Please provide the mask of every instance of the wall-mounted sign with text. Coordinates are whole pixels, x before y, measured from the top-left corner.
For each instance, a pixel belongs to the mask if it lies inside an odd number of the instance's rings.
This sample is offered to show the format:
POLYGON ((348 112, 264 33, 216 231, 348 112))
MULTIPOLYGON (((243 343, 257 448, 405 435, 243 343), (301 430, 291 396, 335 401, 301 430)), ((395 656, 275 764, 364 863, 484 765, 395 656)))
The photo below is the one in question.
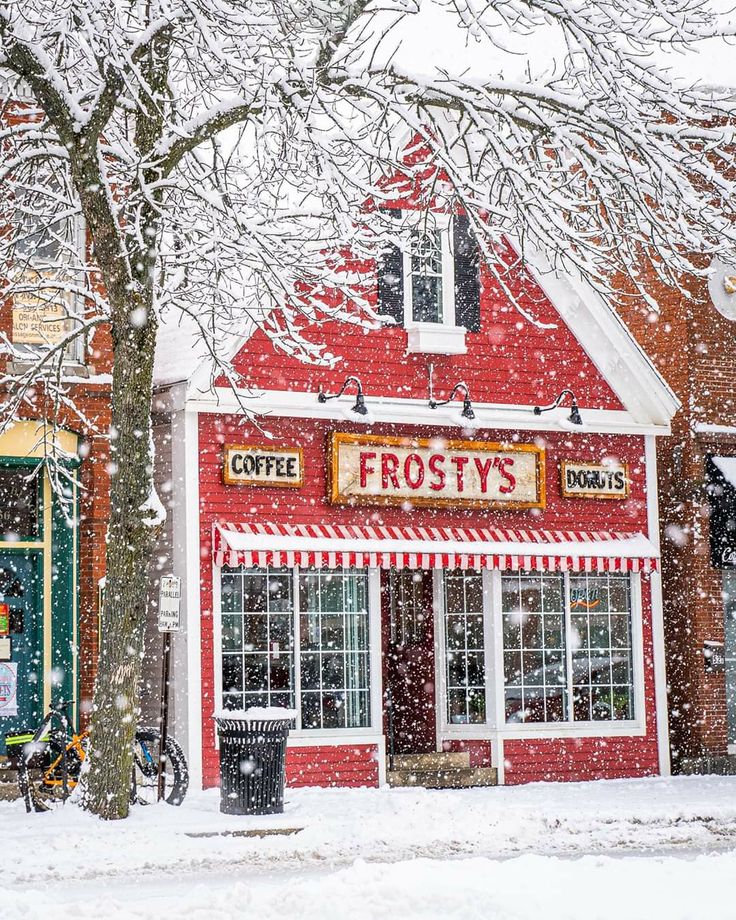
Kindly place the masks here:
POLYGON ((544 507, 544 450, 533 445, 501 444, 491 442, 387 437, 333 433, 331 443, 330 500, 339 504, 400 504, 431 506, 537 508, 544 507))
POLYGON ((226 445, 224 449, 224 462, 223 473, 225 485, 241 485, 297 488, 303 486, 303 454, 301 448, 286 448, 257 445, 226 445))
POLYGON ((629 494, 630 482, 626 463, 600 464, 563 460, 561 464, 561 484, 563 497, 570 498, 626 499, 629 494))
POLYGON ((56 291, 52 288, 42 288, 43 284, 58 283, 58 277, 52 272, 27 270, 14 280, 16 284, 30 287, 38 284, 38 292, 28 289, 16 291, 13 296, 12 325, 12 338, 14 344, 51 346, 59 343, 71 330, 69 316, 71 311, 64 294, 56 291))

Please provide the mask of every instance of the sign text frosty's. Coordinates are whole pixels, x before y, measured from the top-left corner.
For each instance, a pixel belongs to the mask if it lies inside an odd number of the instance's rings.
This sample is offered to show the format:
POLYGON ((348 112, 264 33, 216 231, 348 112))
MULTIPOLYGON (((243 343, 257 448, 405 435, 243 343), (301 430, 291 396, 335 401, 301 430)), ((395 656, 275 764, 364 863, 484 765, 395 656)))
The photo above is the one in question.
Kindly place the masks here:
POLYGON ((544 451, 533 445, 508 445, 488 442, 387 437, 333 433, 331 449, 331 501, 342 504, 405 504, 432 506, 504 506, 524 508, 544 507, 544 451))

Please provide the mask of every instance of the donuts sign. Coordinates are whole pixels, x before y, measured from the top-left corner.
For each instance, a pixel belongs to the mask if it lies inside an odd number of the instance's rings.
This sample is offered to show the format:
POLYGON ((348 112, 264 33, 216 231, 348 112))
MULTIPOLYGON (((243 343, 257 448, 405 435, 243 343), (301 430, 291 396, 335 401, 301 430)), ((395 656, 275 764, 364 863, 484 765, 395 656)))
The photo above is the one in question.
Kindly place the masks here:
POLYGON ((430 506, 544 508, 544 450, 533 445, 501 444, 492 442, 386 437, 333 433, 331 443, 331 466, 330 499, 335 504, 405 504, 430 506))

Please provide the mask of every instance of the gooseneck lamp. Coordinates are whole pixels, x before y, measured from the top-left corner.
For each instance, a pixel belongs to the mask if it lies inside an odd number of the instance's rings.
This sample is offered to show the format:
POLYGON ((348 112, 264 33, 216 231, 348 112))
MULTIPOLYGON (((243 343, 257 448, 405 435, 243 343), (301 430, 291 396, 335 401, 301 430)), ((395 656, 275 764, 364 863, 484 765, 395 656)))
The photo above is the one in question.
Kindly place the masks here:
POLYGON ((453 388, 448 398, 442 401, 437 401, 432 398, 429 401, 429 408, 435 409, 441 406, 447 405, 452 402, 459 390, 462 390, 464 394, 463 403, 463 408, 461 413, 462 417, 469 419, 474 419, 475 417, 470 398, 469 387, 463 382, 459 382, 453 388))
POLYGON ((566 396, 569 396, 571 401, 570 406, 571 410, 568 419, 572 424, 581 426, 583 423, 575 396, 570 389, 563 389, 551 405, 542 407, 538 406, 534 407, 533 411, 535 415, 540 415, 543 413, 559 407, 566 396))
POLYGON ((365 402, 361 381, 356 376, 348 376, 344 382, 338 393, 330 395, 327 394, 320 389, 317 397, 319 403, 325 403, 329 400, 341 397, 350 384, 355 384, 357 389, 356 401, 352 408, 353 413, 365 416, 368 412, 365 402))

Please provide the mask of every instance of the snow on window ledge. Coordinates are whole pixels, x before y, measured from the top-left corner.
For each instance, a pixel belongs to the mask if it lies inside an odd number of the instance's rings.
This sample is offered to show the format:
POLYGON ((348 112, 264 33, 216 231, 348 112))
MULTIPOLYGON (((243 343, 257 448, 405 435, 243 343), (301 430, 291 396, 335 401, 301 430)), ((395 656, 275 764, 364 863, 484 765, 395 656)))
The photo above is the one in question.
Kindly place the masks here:
POLYGON ((467 353, 466 338, 466 331, 465 327, 451 326, 440 323, 416 323, 406 324, 408 338, 407 349, 409 353, 449 354, 463 354, 467 353))
MULTIPOLYGON (((70 376, 87 378, 91 376, 90 368, 86 365, 76 361, 65 359, 62 365, 62 376, 66 378, 70 376)), ((8 374, 18 376, 23 375, 37 366, 37 360, 30 357, 28 361, 22 360, 9 361, 7 365, 7 370, 8 374)))

